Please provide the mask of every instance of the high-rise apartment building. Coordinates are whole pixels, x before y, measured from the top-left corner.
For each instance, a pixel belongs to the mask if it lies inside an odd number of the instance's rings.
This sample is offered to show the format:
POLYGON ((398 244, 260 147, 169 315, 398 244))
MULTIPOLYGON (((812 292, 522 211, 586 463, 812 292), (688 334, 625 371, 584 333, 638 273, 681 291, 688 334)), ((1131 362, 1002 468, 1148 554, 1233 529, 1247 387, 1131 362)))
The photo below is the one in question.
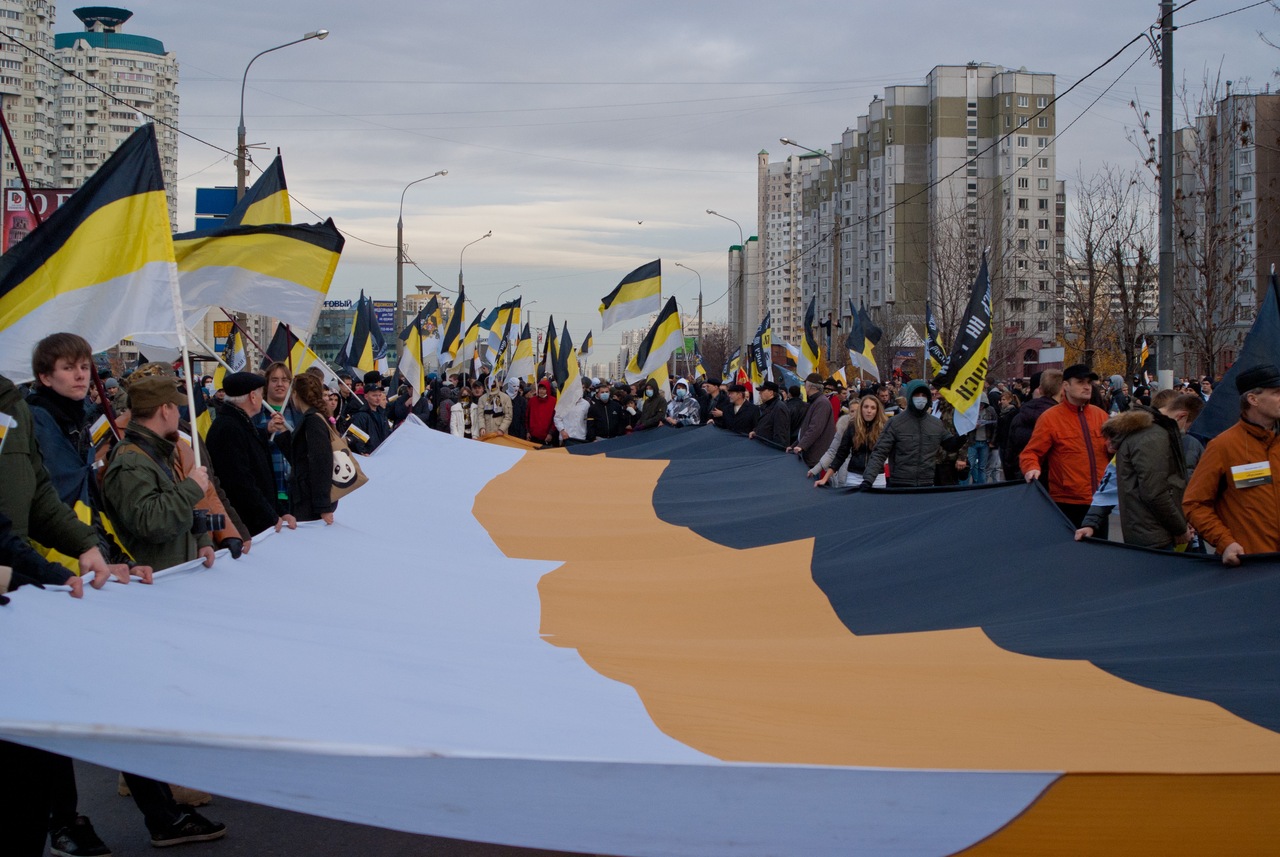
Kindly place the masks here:
POLYGON ((815 169, 821 156, 816 154, 793 155, 781 161, 769 163, 767 150, 758 153, 758 186, 757 231, 761 250, 760 269, 763 309, 771 314, 775 334, 788 342, 797 342, 800 335, 806 301, 802 300, 801 265, 806 264, 800 253, 805 246, 802 234, 802 202, 803 180, 806 173, 815 169))
MULTIPOLYGON (((58 128, 61 74, 48 63, 40 61, 26 46, 47 55, 53 52, 54 5, 44 0, 0 0, 0 27, 19 44, 9 39, 0 39, 0 93, 5 114, 23 165, 33 186, 57 187, 60 176, 58 158, 58 128)), ((6 145, 3 160, 3 178, 5 186, 19 186, 17 168, 12 153, 6 145)))
POLYGON ((166 51, 161 40, 121 31, 133 13, 123 8, 94 6, 74 10, 86 28, 82 32, 58 33, 54 39, 57 61, 75 75, 62 76, 59 86, 57 184, 66 187, 79 187, 148 116, 155 117, 157 139, 169 206, 171 226, 176 232, 176 195, 178 140, 178 63, 175 54, 166 51))
MULTIPOLYGON (((988 251, 993 301, 993 372, 1021 375, 1022 365, 1059 336, 1062 323, 1061 300, 1065 226, 1065 192, 1056 178, 1054 75, 975 64, 935 67, 922 84, 888 86, 826 152, 802 160, 798 248, 782 246, 787 234, 762 228, 764 259, 790 259, 800 276, 800 306, 792 305, 792 318, 815 297, 820 321, 829 321, 829 328, 816 332, 831 341, 838 364, 853 305, 864 302, 885 332, 881 353, 922 341, 925 300, 930 301, 948 342, 953 338, 984 249, 988 251)), ((762 185, 777 181, 793 158, 759 169, 762 185)), ((773 206, 776 191, 766 185, 759 193, 773 206)), ((763 222, 781 222, 770 217, 778 211, 763 212, 763 222)))
POLYGON ((1175 353, 1182 352, 1182 362, 1174 369, 1182 374, 1219 375, 1234 361, 1241 338, 1256 318, 1258 304, 1268 285, 1269 267, 1265 262, 1280 257, 1280 217, 1275 216, 1280 200, 1280 151, 1272 144, 1280 135, 1280 94, 1233 91, 1229 81, 1226 95, 1212 104, 1194 125, 1174 132, 1175 209, 1174 242, 1177 256, 1174 306, 1175 326, 1183 335, 1175 353))

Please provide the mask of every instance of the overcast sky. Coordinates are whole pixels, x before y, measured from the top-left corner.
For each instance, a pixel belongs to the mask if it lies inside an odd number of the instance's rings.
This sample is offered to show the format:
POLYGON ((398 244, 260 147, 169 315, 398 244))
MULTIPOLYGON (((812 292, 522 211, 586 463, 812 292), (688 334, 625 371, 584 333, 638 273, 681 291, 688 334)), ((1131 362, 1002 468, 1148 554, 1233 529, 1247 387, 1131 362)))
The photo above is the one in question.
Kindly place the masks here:
MULTIPOLYGON (((579 338, 593 327, 602 358, 618 337, 599 333, 598 302, 630 269, 660 256, 664 263, 664 290, 694 310, 698 279, 675 261, 701 272, 708 319, 724 318, 728 247, 739 239, 734 225, 704 213, 709 207, 739 221, 747 236, 755 232, 756 152, 783 157, 782 135, 826 149, 888 83, 920 83, 933 66, 975 61, 1056 73, 1059 94, 1156 21, 1158 2, 1031 2, 761 3, 754 0, 627 3, 558 0, 446 3, 221 0, 211 3, 135 0, 126 31, 161 39, 180 59, 181 130, 224 149, 234 150, 241 73, 253 54, 323 27, 330 37, 295 45, 256 60, 249 76, 244 115, 256 163, 264 168, 280 147, 291 193, 318 217, 295 205, 295 221, 331 217, 349 237, 331 296, 395 298, 395 222, 404 185, 443 168, 450 174, 413 186, 404 200, 405 242, 417 269, 406 266, 406 292, 433 279, 454 289, 462 246, 492 229, 494 235, 465 251, 467 295, 483 308, 516 283, 539 326, 550 311, 579 338)), ((1160 71, 1137 44, 1058 103, 1058 128, 1086 114, 1057 141, 1059 177, 1071 181, 1106 162, 1130 164, 1136 152, 1126 138, 1135 96, 1158 115, 1160 71)), ((1280 54, 1260 40, 1259 32, 1280 36, 1280 16, 1267 4, 1192 26, 1184 25, 1250 5, 1255 0, 1191 0, 1176 16, 1175 73, 1196 87, 1207 71, 1259 90, 1274 82, 1280 54)), ((186 137, 179 158, 179 229, 192 228, 195 187, 235 184, 231 156, 186 137)), ((78 29, 70 4, 59 4, 58 31, 78 29)))

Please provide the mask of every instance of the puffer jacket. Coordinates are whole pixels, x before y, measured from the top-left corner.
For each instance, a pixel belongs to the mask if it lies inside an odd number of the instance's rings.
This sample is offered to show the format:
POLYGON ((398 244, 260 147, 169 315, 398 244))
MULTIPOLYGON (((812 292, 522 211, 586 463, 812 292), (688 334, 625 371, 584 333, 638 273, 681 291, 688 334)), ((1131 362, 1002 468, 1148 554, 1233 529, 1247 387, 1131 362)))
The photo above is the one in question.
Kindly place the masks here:
POLYGON ((1181 505, 1187 481, 1185 459, 1182 451, 1181 434, 1175 421, 1158 412, 1137 404, 1129 410, 1113 415, 1107 424, 1116 429, 1116 470, 1122 532, 1125 543, 1144 547, 1169 548, 1188 526, 1181 505))
POLYGON ((903 392, 909 404, 906 409, 889 420, 863 470, 863 482, 873 483, 888 461, 890 487, 917 487, 934 485, 937 457, 944 442, 954 441, 954 436, 939 419, 924 411, 917 410, 911 403, 912 395, 918 391, 928 392, 928 383, 918 379, 908 383, 903 392))
POLYGON ((551 435, 554 427, 553 423, 556 401, 556 397, 552 391, 552 386, 549 380, 543 379, 538 382, 538 386, 547 392, 546 398, 540 398, 536 396, 528 401, 527 419, 529 440, 540 444, 546 442, 551 435))
POLYGON ((1046 411, 1037 421, 1031 439, 1020 455, 1019 463, 1023 474, 1037 470, 1048 474, 1048 492, 1055 503, 1090 505, 1109 459, 1100 429, 1107 419, 1107 412, 1090 404, 1078 407, 1065 400, 1046 411))

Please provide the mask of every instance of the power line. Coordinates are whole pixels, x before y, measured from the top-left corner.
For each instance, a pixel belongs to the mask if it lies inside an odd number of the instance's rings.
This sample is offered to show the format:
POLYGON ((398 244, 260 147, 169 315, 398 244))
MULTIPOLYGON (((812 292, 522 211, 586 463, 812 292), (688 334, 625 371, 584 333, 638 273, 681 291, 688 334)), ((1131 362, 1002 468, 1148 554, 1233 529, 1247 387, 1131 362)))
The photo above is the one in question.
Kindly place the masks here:
POLYGON ((131 104, 72 70, 61 66, 53 59, 5 31, 0 30, 0 34, 12 42, 62 73, 72 77, 120 104, 155 123, 227 155, 235 156, 235 153, 200 138, 131 104))
MULTIPOLYGON (((1270 4, 1273 0, 1261 0, 1255 3, 1195 21, 1178 25, 1178 28, 1184 28, 1201 24, 1251 9, 1261 6, 1270 4)), ((1184 4, 1180 9, 1188 5, 1196 0, 1189 0, 1189 2, 1184 4)))
MULTIPOLYGON (((1019 132, 1022 128, 1017 128, 999 136, 982 151, 967 158, 952 171, 934 180, 907 197, 896 201, 877 214, 856 219, 847 226, 837 225, 810 245, 774 267, 762 269, 761 274, 787 269, 833 238, 868 222, 874 218, 887 214, 921 197, 967 168, 969 163, 997 148, 1019 132)), ((1147 31, 1135 36, 1102 62, 1061 93, 1056 95, 1034 113, 1027 117, 1028 123, 1056 105, 1064 97, 1118 58, 1134 44, 1147 38, 1147 31)), ((1075 123, 1097 103, 1096 99, 1070 123, 1075 123)), ((1059 132, 1053 139, 1057 139, 1063 132, 1059 132)), ((835 217, 840 218, 840 212, 835 212, 835 217)))

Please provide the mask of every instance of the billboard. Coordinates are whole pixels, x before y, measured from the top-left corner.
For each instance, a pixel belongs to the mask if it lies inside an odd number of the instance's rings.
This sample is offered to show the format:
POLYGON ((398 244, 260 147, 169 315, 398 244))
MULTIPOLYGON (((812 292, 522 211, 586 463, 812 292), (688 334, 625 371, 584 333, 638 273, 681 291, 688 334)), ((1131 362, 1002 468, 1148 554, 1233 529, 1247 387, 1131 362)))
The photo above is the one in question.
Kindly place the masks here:
POLYGON ((373 310, 378 326, 388 341, 393 340, 397 332, 395 328, 395 315, 396 301, 373 300, 373 310))
POLYGON ((0 215, 0 252, 6 252, 29 234, 37 225, 36 212, 42 220, 59 208, 76 189, 34 189, 32 197, 33 204, 29 204, 25 191, 17 188, 8 188, 4 190, 3 211, 0 215))

